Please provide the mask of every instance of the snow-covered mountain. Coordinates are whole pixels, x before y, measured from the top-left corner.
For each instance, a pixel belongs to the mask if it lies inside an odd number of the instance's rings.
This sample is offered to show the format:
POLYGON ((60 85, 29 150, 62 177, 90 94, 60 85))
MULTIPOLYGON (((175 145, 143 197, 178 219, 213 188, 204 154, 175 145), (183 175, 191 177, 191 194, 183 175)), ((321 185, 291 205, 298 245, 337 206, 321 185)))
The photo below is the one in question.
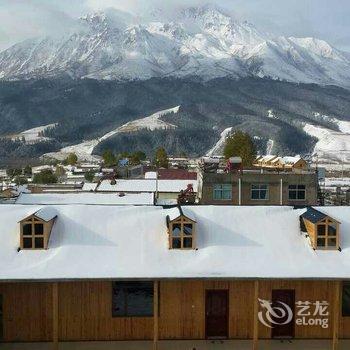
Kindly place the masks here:
POLYGON ((277 37, 258 30, 252 23, 236 21, 230 14, 214 6, 208 6, 186 8, 172 15, 170 19, 160 11, 156 11, 146 18, 137 17, 123 12, 112 10, 83 17, 78 20, 78 25, 68 34, 55 37, 36 38, 19 43, 0 53, 0 79, 24 79, 40 77, 49 77, 66 74, 76 78, 86 77, 100 79, 134 80, 170 76, 178 77, 199 76, 205 79, 227 76, 237 78, 251 75, 298 82, 311 82, 323 84, 334 84, 350 87, 350 56, 331 46, 325 41, 311 38, 277 37))

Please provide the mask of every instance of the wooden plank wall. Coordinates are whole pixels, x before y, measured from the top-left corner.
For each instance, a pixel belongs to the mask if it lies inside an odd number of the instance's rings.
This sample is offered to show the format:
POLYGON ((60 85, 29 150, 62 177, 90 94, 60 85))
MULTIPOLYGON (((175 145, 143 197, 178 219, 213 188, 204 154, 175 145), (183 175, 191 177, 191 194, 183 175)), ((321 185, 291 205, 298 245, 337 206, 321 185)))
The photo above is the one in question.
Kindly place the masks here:
MULTIPOLYGON (((233 339, 253 339, 254 299, 254 281, 212 281, 189 280, 185 281, 160 281, 159 339, 205 339, 205 289, 229 289, 230 304, 229 325, 229 337, 233 339)), ((112 282, 100 282, 70 282, 58 283, 58 336, 60 341, 101 340, 153 339, 153 317, 113 318, 111 310, 112 296, 112 282)), ((53 295, 52 283, 13 283, 11 284, 0 284, 0 292, 3 296, 4 303, 4 341, 12 342, 19 341, 53 341, 52 299, 53 295)), ((334 282, 308 281, 274 281, 259 281, 259 298, 270 300, 272 289, 295 289, 296 300, 309 301, 325 300, 332 302, 334 295, 334 282)), ((328 329, 312 326, 304 327, 296 326, 295 338, 332 338, 333 318, 331 309, 328 329)), ((339 337, 350 338, 350 318, 341 318, 339 337)), ((260 324, 259 329, 259 338, 269 338, 272 331, 260 324)))
POLYGON ((29 284, 21 283, 11 284, 0 284, 0 292, 3 296, 3 310, 4 332, 3 339, 5 342, 28 341, 52 341, 52 285, 44 283, 31 283, 29 284))
POLYGON ((70 283, 59 283, 58 287, 59 297, 59 338, 61 341, 90 340, 111 340, 142 339, 153 339, 153 317, 112 317, 112 282, 72 282, 70 283))
POLYGON ((159 335, 160 339, 205 339, 205 289, 225 289, 229 290, 230 311, 229 318, 229 338, 252 338, 252 328, 253 302, 249 303, 248 300, 253 300, 254 292, 254 281, 232 281, 228 282, 214 281, 200 281, 162 281, 160 284, 160 302, 159 335))
MULTIPOLYGON (((259 298, 262 299, 271 300, 271 291, 274 289, 295 289, 295 301, 308 301, 312 302, 321 301, 328 301, 331 307, 329 309, 330 313, 329 318, 329 325, 328 329, 324 329, 318 326, 295 326, 295 337, 300 339, 307 338, 315 339, 322 338, 332 338, 333 320, 333 311, 332 309, 334 297, 334 282, 320 281, 285 281, 277 280, 273 281, 263 281, 259 283, 259 298)), ((259 328, 259 339, 269 338, 271 335, 271 330, 260 323, 259 328)))

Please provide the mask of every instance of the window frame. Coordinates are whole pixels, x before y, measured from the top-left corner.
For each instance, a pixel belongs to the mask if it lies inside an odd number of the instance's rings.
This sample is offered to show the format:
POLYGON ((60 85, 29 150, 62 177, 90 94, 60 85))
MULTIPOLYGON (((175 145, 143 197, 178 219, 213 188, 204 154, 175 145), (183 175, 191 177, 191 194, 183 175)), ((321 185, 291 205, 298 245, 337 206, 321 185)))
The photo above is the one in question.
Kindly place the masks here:
POLYGON ((250 199, 254 201, 265 201, 269 200, 269 184, 263 183, 253 183, 255 184, 251 184, 251 186, 250 199), (260 193, 261 195, 261 191, 266 191, 266 198, 261 198, 260 193), (253 192, 258 192, 259 196, 258 197, 260 198, 253 198, 253 192), (263 189, 261 188, 261 186, 265 186, 267 188, 263 189), (253 188, 253 186, 257 186, 260 188, 253 188))
POLYGON ((232 184, 226 183, 220 183, 218 184, 214 184, 213 187, 213 200, 216 201, 231 201, 233 197, 232 192, 233 187, 232 184), (224 198, 224 193, 229 193, 229 198, 224 198), (220 194, 220 196, 216 196, 216 192, 220 194), (227 187, 225 190, 225 186, 230 188, 228 189, 227 187))
POLYGON ((33 216, 25 219, 20 223, 21 228, 20 231, 20 246, 22 250, 42 250, 47 249, 48 237, 48 226, 47 228, 48 223, 33 216), (31 225, 31 234, 26 234, 24 233, 24 229, 25 225, 31 225), (38 224, 42 225, 42 233, 38 234, 36 234, 36 225, 39 225, 38 224), (25 239, 31 239, 31 247, 25 247, 24 243, 25 239), (36 239, 42 239, 43 243, 43 245, 41 246, 37 246, 36 241, 36 239))
POLYGON ((169 222, 168 234, 169 236, 169 249, 178 250, 191 250, 195 249, 196 231, 196 222, 184 216, 181 216, 169 222), (180 225, 180 235, 178 236, 173 236, 173 225, 180 225), (184 226, 189 224, 193 225, 192 226, 192 231, 191 235, 189 235, 185 234, 184 230, 184 226), (191 247, 185 247, 184 242, 184 238, 191 239, 192 243, 191 247), (173 240, 175 239, 180 239, 180 247, 178 248, 173 246, 173 240))
MULTIPOLYGON (((113 281, 111 284, 111 310, 112 318, 147 318, 154 317, 154 281, 113 281), (128 301, 131 297, 131 293, 128 294, 128 290, 135 289, 137 284, 144 285, 149 284, 148 292, 151 292, 152 298, 152 306, 150 312, 151 313, 139 314, 128 312, 128 301), (115 290, 119 289, 123 290, 124 303, 123 307, 125 308, 125 312, 122 314, 117 314, 115 308, 115 304, 114 300, 115 290)), ((158 302, 159 300, 159 288, 158 290, 158 302)))
POLYGON ((326 219, 320 221, 315 224, 315 231, 316 235, 315 240, 315 245, 316 249, 321 250, 338 250, 340 245, 339 242, 339 223, 327 217, 326 219), (336 230, 335 235, 329 235, 329 232, 328 234, 330 224, 335 224, 336 228, 336 230), (319 235, 318 229, 320 225, 325 227, 324 235, 319 235), (323 246, 319 246, 318 243, 318 239, 324 239, 325 241, 325 245, 323 246), (336 239, 336 244, 334 245, 329 245, 329 240, 331 240, 332 239, 336 239))
POLYGON ((307 192, 306 185, 304 184, 289 184, 288 187, 288 200, 291 201, 306 201, 307 196, 307 192), (304 198, 298 198, 298 194, 299 192, 303 192, 304 194, 304 198), (291 198, 291 192, 295 192, 296 194, 296 198, 291 198), (300 189, 299 186, 303 186, 304 188, 305 189, 300 189), (297 188, 292 188, 290 187, 294 186, 297 188))

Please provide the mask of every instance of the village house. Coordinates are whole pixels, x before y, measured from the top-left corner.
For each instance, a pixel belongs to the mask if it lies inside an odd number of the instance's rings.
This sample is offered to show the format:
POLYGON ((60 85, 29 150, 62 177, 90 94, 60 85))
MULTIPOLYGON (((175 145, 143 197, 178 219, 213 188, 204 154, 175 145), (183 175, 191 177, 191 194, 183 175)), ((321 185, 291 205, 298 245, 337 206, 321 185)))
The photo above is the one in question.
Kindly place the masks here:
POLYGON ((318 201, 318 179, 316 171, 303 171, 303 173, 287 171, 274 171, 262 169, 243 169, 237 164, 232 164, 233 168, 228 167, 224 170, 219 168, 219 160, 211 159, 202 168, 198 175, 198 193, 200 204, 229 205, 291 205, 296 206, 317 205, 318 201))
POLYGON ((255 167, 278 170, 291 171, 299 173, 303 173, 309 169, 308 163, 304 159, 299 156, 286 156, 282 157, 274 155, 266 155, 264 156, 258 156, 253 164, 254 168, 255 167))
POLYGON ((3 205, 0 212, 0 341, 9 343, 42 342, 40 349, 58 348, 59 343, 74 342, 74 349, 83 349, 87 341, 101 341, 93 346, 96 350, 107 342, 121 340, 148 340, 155 350, 163 341, 213 339, 249 340, 249 349, 257 350, 261 341, 277 340, 281 350, 280 339, 330 340, 329 349, 337 350, 343 339, 350 337, 350 223, 350 209, 346 207, 331 207, 295 209, 290 207, 187 206, 174 208, 88 205, 3 205))

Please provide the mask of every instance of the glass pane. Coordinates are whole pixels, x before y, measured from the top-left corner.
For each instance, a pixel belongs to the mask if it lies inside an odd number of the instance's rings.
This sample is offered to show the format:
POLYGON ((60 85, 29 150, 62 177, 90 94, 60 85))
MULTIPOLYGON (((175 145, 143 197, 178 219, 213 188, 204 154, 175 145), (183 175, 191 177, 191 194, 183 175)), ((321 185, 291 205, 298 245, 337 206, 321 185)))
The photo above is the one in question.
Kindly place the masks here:
POLYGON ((43 235, 44 233, 44 225, 40 223, 36 223, 35 226, 35 235, 43 235))
POLYGON ((126 296, 125 291, 121 286, 120 287, 118 282, 114 282, 113 284, 112 299, 112 315, 113 317, 120 316, 125 316, 126 314, 126 296))
POLYGON ((28 249, 32 248, 32 238, 23 238, 23 248, 28 249))
POLYGON ((185 237, 183 243, 184 241, 184 248, 192 248, 192 238, 185 237))
POLYGON ((336 245, 337 239, 335 238, 328 238, 328 246, 331 247, 336 247, 336 245))
POLYGON ((32 224, 24 224, 23 227, 23 235, 32 235, 32 224))
POLYGON ((298 185, 298 189, 301 190, 305 190, 306 188, 306 186, 304 185, 298 185))
POLYGON ((345 283, 344 281, 343 285, 342 298, 342 316, 350 316, 350 283, 345 283))
POLYGON ((259 191, 257 190, 252 190, 251 193, 251 199, 255 200, 259 199, 259 191))
POLYGON ((336 236, 336 224, 334 223, 329 223, 328 228, 328 235, 331 236, 336 236))
POLYGON ((228 200, 232 199, 232 189, 228 190, 224 190, 223 193, 222 197, 223 197, 222 199, 228 200))
POLYGON ((289 190, 289 199, 293 199, 292 200, 297 198, 297 192, 295 190, 291 190, 290 192, 289 190))
POLYGON ((300 190, 296 193, 298 193, 298 199, 305 199, 305 191, 304 190, 300 190))
POLYGON ((44 241, 43 237, 36 237, 35 240, 35 248, 44 248, 44 241))
POLYGON ((172 236, 177 237, 179 237, 181 233, 181 224, 174 224, 173 223, 172 236))
POLYGON ((260 199, 263 199, 264 200, 268 198, 267 193, 268 193, 267 190, 260 190, 260 199))
POLYGON ((318 238, 317 241, 317 246, 320 247, 325 247, 325 238, 318 238))
POLYGON ((321 224, 317 225, 317 232, 318 236, 325 236, 326 230, 325 225, 319 225, 321 224))
POLYGON ((175 249, 181 249, 181 238, 173 238, 172 241, 172 248, 175 249))
POLYGON ((145 283, 141 282, 134 285, 136 286, 127 288, 127 316, 153 316, 153 283, 145 283))
POLYGON ((192 224, 184 224, 184 234, 187 235, 192 235, 192 224))
POLYGON ((297 188, 297 185, 289 185, 288 189, 289 187, 289 190, 292 190, 297 188))

